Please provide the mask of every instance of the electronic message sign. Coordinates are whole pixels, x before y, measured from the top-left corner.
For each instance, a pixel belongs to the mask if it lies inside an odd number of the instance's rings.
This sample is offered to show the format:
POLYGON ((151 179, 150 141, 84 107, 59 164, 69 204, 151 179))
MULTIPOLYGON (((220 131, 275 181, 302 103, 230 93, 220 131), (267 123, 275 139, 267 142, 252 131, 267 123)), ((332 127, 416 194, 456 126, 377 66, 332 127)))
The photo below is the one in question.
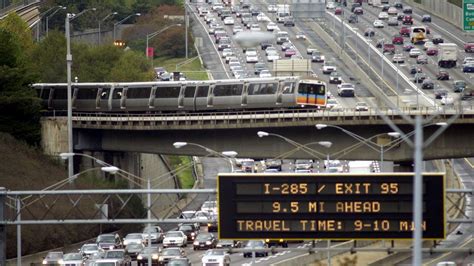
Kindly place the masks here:
MULTIPOLYGON (((413 173, 353 174, 222 174, 218 175, 219 238, 224 239, 393 239, 410 239, 414 230, 413 215, 413 173)), ((424 239, 445 239, 444 180, 444 175, 437 173, 423 173, 423 218, 422 227, 424 239)))

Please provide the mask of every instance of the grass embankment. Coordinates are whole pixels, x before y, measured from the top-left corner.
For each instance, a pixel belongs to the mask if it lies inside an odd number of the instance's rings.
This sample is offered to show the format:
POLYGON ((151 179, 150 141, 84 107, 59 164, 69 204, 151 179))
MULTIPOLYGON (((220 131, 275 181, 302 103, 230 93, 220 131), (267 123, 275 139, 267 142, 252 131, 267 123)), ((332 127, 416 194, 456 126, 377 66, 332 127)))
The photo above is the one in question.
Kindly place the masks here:
POLYGON ((184 189, 188 189, 193 187, 195 180, 192 173, 192 161, 191 157, 187 156, 169 156, 169 161, 170 159, 171 166, 173 169, 177 169, 183 167, 183 169, 179 171, 176 172, 180 185, 180 188, 184 189))
POLYGON ((180 66, 179 65, 177 70, 175 65, 186 62, 186 58, 176 58, 163 57, 154 59, 154 66, 156 67, 160 66, 165 68, 169 72, 179 71, 184 73, 188 81, 189 80, 208 80, 208 76, 206 71, 201 65, 199 58, 195 57, 194 56, 194 60, 190 60, 189 63, 184 64, 180 66))

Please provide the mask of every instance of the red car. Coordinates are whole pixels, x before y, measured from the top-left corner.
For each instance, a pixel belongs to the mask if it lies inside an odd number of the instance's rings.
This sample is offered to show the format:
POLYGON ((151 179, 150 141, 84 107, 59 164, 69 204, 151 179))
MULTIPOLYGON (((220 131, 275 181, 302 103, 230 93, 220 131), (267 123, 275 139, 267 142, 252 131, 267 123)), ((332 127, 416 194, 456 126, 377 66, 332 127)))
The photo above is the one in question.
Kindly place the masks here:
POLYGON ((465 42, 464 47, 465 52, 470 53, 474 52, 474 42, 468 42, 470 43, 466 43, 465 42))
POLYGON ((292 55, 296 55, 296 50, 295 50, 291 48, 289 50, 288 48, 285 52, 285 57, 291 57, 292 55))
POLYGON ((405 15, 402 20, 402 24, 406 25, 408 24, 413 25, 413 18, 411 16, 407 15, 405 15))
POLYGON ((404 26, 402 27, 401 28, 399 32, 401 36, 409 37, 410 33, 410 28, 404 26))
POLYGON ((392 44, 400 44, 400 45, 404 43, 404 40, 402 36, 400 35, 394 35, 392 39, 392 44))
POLYGON ((391 44, 384 44, 383 47, 383 53, 393 53, 391 54, 395 53, 395 45, 391 44))
POLYGON ((438 55, 438 49, 435 47, 431 47, 427 49, 426 54, 429 56, 434 56, 438 55))
POLYGON ((344 10, 340 7, 336 7, 334 13, 335 11, 335 15, 342 15, 343 11, 344 10))

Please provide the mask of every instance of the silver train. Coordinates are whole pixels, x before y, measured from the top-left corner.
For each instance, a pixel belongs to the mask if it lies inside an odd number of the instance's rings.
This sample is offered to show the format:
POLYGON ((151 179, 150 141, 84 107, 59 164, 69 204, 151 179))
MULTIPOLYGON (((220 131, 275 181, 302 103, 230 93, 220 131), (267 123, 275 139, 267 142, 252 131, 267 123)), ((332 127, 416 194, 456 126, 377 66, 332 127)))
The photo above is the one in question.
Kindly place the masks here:
MULTIPOLYGON (((326 85, 323 81, 316 79, 301 79, 297 77, 275 77, 273 78, 254 78, 235 80, 183 81, 113 83, 72 83, 72 104, 74 112, 146 112, 173 112, 182 111, 191 112, 214 111, 245 110, 306 107, 325 106, 327 98, 326 91, 326 85)), ((33 85, 42 101, 44 109, 60 111, 67 110, 67 83, 38 83, 33 85)))

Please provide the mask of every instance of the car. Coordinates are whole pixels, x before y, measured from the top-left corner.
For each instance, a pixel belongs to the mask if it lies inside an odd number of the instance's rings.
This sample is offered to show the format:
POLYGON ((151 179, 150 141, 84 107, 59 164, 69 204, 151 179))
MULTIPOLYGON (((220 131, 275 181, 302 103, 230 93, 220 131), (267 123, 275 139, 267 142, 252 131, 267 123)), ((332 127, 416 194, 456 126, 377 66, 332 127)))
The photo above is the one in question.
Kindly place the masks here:
POLYGON ((231 17, 226 17, 223 21, 224 25, 234 25, 235 22, 233 18, 231 17))
POLYGON ((277 34, 277 44, 280 45, 284 43, 284 42, 288 42, 289 40, 289 36, 287 32, 285 31, 278 31, 277 34))
POLYGON ((94 253, 93 253, 89 256, 84 258, 84 266, 94 266, 97 264, 95 264, 97 260, 102 259, 105 255, 105 251, 101 250, 101 251, 94 253))
POLYGON ((284 55, 285 53, 285 57, 290 57, 297 54, 296 50, 293 48, 288 48, 290 49, 286 49, 284 55))
POLYGON ((364 13, 363 9, 361 8, 363 7, 356 7, 353 12, 355 15, 363 15, 364 13))
POLYGON ((209 23, 215 22, 217 21, 214 15, 210 14, 209 14, 205 16, 204 19, 206 23, 207 24, 211 24, 209 23))
POLYGON ((146 247, 137 255, 137 259, 136 260, 138 265, 140 266, 144 265, 143 266, 148 264, 148 258, 151 257, 152 259, 152 265, 155 265, 159 263, 159 255, 160 253, 158 247, 154 246, 150 247, 146 247))
POLYGON ((253 55, 257 56, 257 49, 255 48, 248 48, 245 50, 245 54, 246 56, 249 55, 253 55))
POLYGON ((230 265, 231 261, 230 255, 229 254, 227 250, 217 249, 213 250, 208 250, 203 256, 201 260, 202 264, 203 265, 230 265))
POLYGON ((127 234, 123 241, 123 245, 126 247, 128 244, 133 243, 137 243, 137 244, 141 243, 145 243, 145 240, 142 234, 140 233, 129 233, 131 234, 127 234))
POLYGON ((268 55, 270 53, 277 53, 277 49, 275 47, 271 46, 267 47, 265 50, 265 54, 268 55))
POLYGON ((159 265, 168 265, 168 262, 173 259, 184 258, 185 256, 185 250, 181 248, 177 247, 173 247, 171 248, 166 248, 161 250, 158 256, 159 265))
POLYGON ((438 55, 438 48, 436 47, 431 47, 427 49, 426 54, 429 56, 434 56, 438 55))
POLYGON ((409 15, 405 15, 402 20, 402 24, 405 25, 413 25, 413 18, 409 15))
POLYGON ((466 53, 470 53, 474 52, 474 42, 467 42, 469 43, 465 43, 464 46, 464 50, 466 53))
POLYGON ((450 78, 449 72, 444 70, 441 70, 437 73, 436 78, 437 76, 437 80, 449 80, 450 78))
POLYGON ((221 38, 219 41, 218 45, 216 46, 218 46, 218 50, 221 51, 222 51, 227 48, 231 48, 231 42, 229 38, 221 38))
POLYGON ((418 55, 416 58, 416 63, 419 64, 427 64, 428 62, 428 57, 424 55, 418 55))
POLYGON ((191 263, 189 259, 190 258, 184 257, 180 258, 176 258, 169 260, 167 266, 191 266, 191 263))
POLYGON ((117 233, 115 234, 103 234, 99 235, 96 239, 96 243, 100 249, 106 250, 113 249, 122 248, 123 246, 123 242, 119 235, 117 233))
POLYGON ((383 45, 383 51, 381 52, 385 53, 389 53, 394 54, 396 49, 395 45, 393 44, 387 43, 383 45))
POLYGON ((400 2, 396 2, 392 5, 398 9, 403 9, 403 4, 400 2))
POLYGON ((307 37, 306 36, 304 33, 305 32, 298 32, 296 35, 296 39, 299 39, 306 40, 307 37))
POLYGON ((436 45, 440 43, 444 43, 444 39, 439 35, 434 35, 432 39, 432 42, 436 45))
POLYGON ((419 73, 423 72, 421 68, 416 65, 411 65, 409 69, 409 73, 413 75, 417 73, 419 73))
POLYGON ((267 68, 266 64, 261 62, 259 62, 254 65, 254 70, 255 68, 254 73, 255 75, 259 75, 259 74, 262 70, 266 70, 267 68))
POLYGON ((369 109, 369 107, 367 103, 365 102, 357 102, 355 108, 356 111, 368 111, 369 109))
POLYGON ((273 62, 275 60, 279 60, 280 58, 279 54, 276 52, 271 52, 267 54, 267 59, 269 62, 273 62))
POLYGON ((407 41, 403 43, 402 50, 409 52, 411 49, 415 48, 415 45, 410 42, 411 41, 407 41))
POLYGON ((399 22, 396 17, 390 17, 387 22, 387 25, 390 26, 399 26, 399 22))
POLYGON ((319 52, 319 51, 316 47, 312 46, 308 46, 306 50, 306 52, 309 56, 310 55, 314 52, 319 52))
POLYGON ((351 12, 354 12, 355 9, 359 7, 361 7, 361 3, 360 3, 356 1, 354 3, 353 1, 351 8, 351 12))
POLYGON ((397 34, 393 36, 392 39, 392 44, 402 45, 404 42, 404 40, 402 36, 397 34))
POLYGON ((244 251, 243 254, 244 258, 248 257, 252 257, 254 253, 256 258, 260 256, 264 257, 268 256, 268 251, 258 251, 258 249, 262 249, 268 248, 268 245, 262 240, 250 240, 245 244, 244 249, 257 249, 256 251, 244 251))
POLYGON ((463 66, 463 72, 466 73, 470 73, 474 72, 474 63, 469 63, 464 65, 463 66))
POLYGON ((282 44, 281 45, 281 49, 282 51, 286 51, 288 49, 293 48, 293 44, 290 42, 286 42, 282 44))
POLYGON ((266 170, 273 169, 278 171, 282 171, 282 164, 283 164, 282 160, 276 159, 268 159, 266 160, 265 161, 265 166, 266 170))
POLYGON ((194 241, 195 238, 199 232, 200 226, 196 226, 196 224, 194 223, 183 223, 178 225, 177 231, 181 231, 182 232, 186 235, 187 239, 187 241, 194 241))
POLYGON ((268 6, 268 11, 269 13, 273 13, 277 12, 278 8, 277 5, 271 4, 269 5, 268 6))
POLYGON ((463 60, 462 66, 467 65, 473 63, 474 63, 474 57, 465 57, 463 60))
POLYGON ((435 89, 434 92, 435 99, 440 99, 445 96, 448 95, 448 90, 444 89, 435 89))
POLYGON ((376 42, 376 48, 382 48, 384 46, 385 42, 386 42, 384 38, 380 39, 379 38, 376 42))
POLYGON ((247 73, 242 69, 244 68, 242 68, 234 70, 232 74, 233 74, 233 75, 236 79, 240 79, 248 77, 247 73))
POLYGON ((258 22, 267 22, 271 20, 263 13, 258 13, 260 14, 257 14, 256 18, 258 22))
POLYGON ((336 100, 337 99, 328 99, 326 103, 326 109, 330 109, 328 110, 334 109, 338 109, 339 104, 338 103, 336 100))
POLYGON ((260 44, 262 50, 265 50, 269 47, 273 47, 273 46, 272 42, 268 41, 265 41, 260 44))
POLYGON ((218 241, 216 245, 216 248, 240 248, 243 242, 235 240, 222 239, 218 241))
POLYGON ((334 14, 337 15, 342 15, 343 13, 343 9, 340 7, 336 7, 334 10, 334 14))
POLYGON ((381 20, 386 20, 390 17, 389 16, 387 12, 380 12, 378 15, 378 19, 381 20))
POLYGON ((321 52, 315 51, 311 54, 311 58, 312 62, 316 62, 318 63, 323 62, 325 61, 325 57, 321 52))
POLYGON ((466 87, 466 81, 462 80, 455 80, 453 83, 453 91, 457 93, 460 93, 464 91, 466 87))
POLYGON ((50 264, 57 265, 61 265, 63 261, 63 257, 64 255, 62 251, 50 251, 52 252, 48 252, 46 256, 43 258, 42 262, 43 266, 45 263, 46 265, 50 264))
MULTIPOLYGON (((200 225, 206 225, 207 221, 206 223, 205 221, 210 219, 210 216, 208 212, 202 211, 197 211, 194 216, 193 218, 199 220, 203 220, 200 223, 200 225)), ((243 71, 242 67, 239 67, 241 68, 237 70, 241 70, 243 71)))
POLYGON ((125 250, 123 249, 116 249, 112 250, 107 250, 104 255, 103 259, 106 260, 115 261, 115 265, 131 265, 131 258, 127 255, 125 250))
POLYGON ((79 253, 81 253, 84 258, 87 258, 91 255, 100 251, 100 250, 97 244, 93 243, 88 243, 83 245, 82 245, 80 249, 78 249, 79 253))
POLYGON ((444 105, 450 105, 454 104, 454 98, 452 96, 446 95, 447 96, 443 96, 441 99, 441 104, 444 105))
POLYGON ((193 248, 194 250, 207 249, 211 249, 216 247, 217 241, 217 240, 213 234, 209 233, 203 233, 205 232, 198 234, 193 243, 193 248))
POLYGON ((423 89, 434 89, 434 83, 431 79, 427 78, 424 80, 423 81, 421 87, 423 89))
POLYGON ((64 254, 61 265, 74 266, 82 266, 83 264, 83 258, 81 253, 68 253, 64 254))
POLYGON ((272 76, 271 72, 267 69, 264 69, 260 71, 259 76, 261 78, 267 78, 272 77, 272 76))
POLYGON ((336 4, 336 3, 332 1, 328 1, 326 5, 326 9, 331 9, 329 10, 334 9, 335 9, 337 5, 336 4))
POLYGON ((247 54, 246 57, 246 62, 249 63, 257 63, 259 60, 258 56, 256 55, 251 54, 247 54))
POLYGON ((222 51, 222 58, 225 58, 229 56, 233 56, 234 54, 233 50, 230 48, 224 48, 222 51))
POLYGON ((406 16, 402 13, 398 13, 397 15, 397 19, 398 21, 402 21, 404 16, 406 16))
POLYGON ((152 243, 158 243, 162 241, 163 239, 163 231, 161 228, 161 227, 154 225, 156 226, 148 226, 143 229, 142 235, 146 242, 147 241, 148 243, 148 238, 150 238, 152 243))
POLYGON ((393 7, 389 7, 389 9, 387 11, 388 15, 395 16, 398 14, 398 11, 396 7, 392 6, 393 7))
POLYGON ((288 246, 288 241, 287 241, 283 239, 265 239, 265 243, 266 243, 268 247, 276 247, 280 246, 284 248, 287 248, 288 246))
POLYGON ((428 14, 424 14, 423 16, 422 14, 422 20, 420 21, 425 22, 431 22, 431 16, 428 14))
POLYGON ((342 83, 338 85, 337 86, 337 90, 338 96, 345 97, 354 97, 355 95, 355 88, 353 84, 349 83, 342 83))
POLYGON ((418 72, 420 73, 416 73, 414 77, 414 83, 421 83, 427 78, 426 74, 421 72, 422 73, 418 72))
POLYGON ((429 41, 426 40, 423 45, 423 49, 426 50, 431 47, 435 47, 435 44, 433 42, 429 41))
POLYGON ((405 6, 404 8, 403 6, 403 10, 402 8, 404 14, 412 14, 413 10, 412 9, 410 6, 405 6))
POLYGON ((375 30, 372 28, 367 28, 364 32, 364 36, 371 37, 373 37, 375 34, 375 30))
POLYGON ((217 212, 213 213, 211 213, 210 218, 211 221, 207 223, 207 232, 217 232, 218 230, 218 224, 217 220, 218 220, 217 212))
POLYGON ((354 14, 351 14, 348 19, 348 23, 358 23, 358 15, 354 14))
POLYGON ((401 36, 408 37, 410 36, 410 28, 406 27, 407 26, 402 26, 399 31, 399 33, 401 36))
POLYGON ((244 26, 249 29, 250 29, 251 25, 252 21, 253 22, 251 18, 249 17, 242 17, 241 20, 241 22, 243 25, 244 26))
POLYGON ((131 243, 127 245, 125 249, 126 255, 128 255, 132 260, 136 259, 136 258, 141 251, 145 248, 145 245, 143 243, 137 244, 139 243, 131 243))
POLYGON ((330 73, 337 70, 335 66, 334 66, 332 62, 325 62, 322 69, 322 73, 325 74, 332 74, 330 73))
POLYGON ((392 58, 392 62, 395 63, 404 63, 405 61, 405 56, 402 54, 395 54, 392 58))
POLYGON ((461 96, 461 100, 470 100, 474 98, 474 89, 473 89, 467 88, 469 89, 465 89, 461 96))
POLYGON ((375 20, 373 23, 374 28, 384 28, 384 24, 383 21, 379 20, 375 20))
POLYGON ((295 25, 294 19, 291 17, 286 17, 284 20, 283 25, 286 27, 294 27, 295 25))
POLYGON ((165 233, 163 241, 163 248, 175 246, 182 247, 186 247, 187 245, 187 236, 181 231, 167 231, 169 232, 165 233))
POLYGON ((340 74, 336 71, 332 71, 330 74, 329 79, 329 83, 332 84, 341 84, 342 82, 342 78, 340 74))
POLYGON ((279 29, 277 24, 273 22, 269 22, 271 23, 268 23, 266 27, 267 31, 272 31, 277 30, 279 29))
POLYGON ((259 25, 257 24, 251 24, 250 29, 252 31, 261 31, 261 29, 259 25))
POLYGON ((409 56, 415 58, 413 57, 417 57, 422 54, 421 50, 417 48, 412 48, 409 52, 409 56))

